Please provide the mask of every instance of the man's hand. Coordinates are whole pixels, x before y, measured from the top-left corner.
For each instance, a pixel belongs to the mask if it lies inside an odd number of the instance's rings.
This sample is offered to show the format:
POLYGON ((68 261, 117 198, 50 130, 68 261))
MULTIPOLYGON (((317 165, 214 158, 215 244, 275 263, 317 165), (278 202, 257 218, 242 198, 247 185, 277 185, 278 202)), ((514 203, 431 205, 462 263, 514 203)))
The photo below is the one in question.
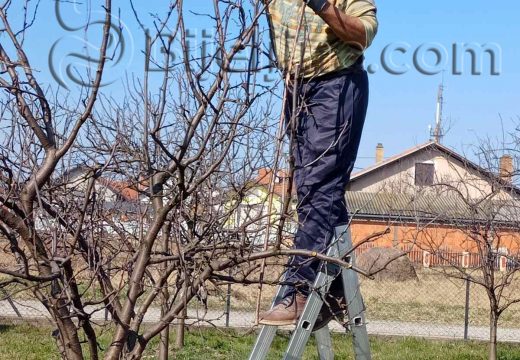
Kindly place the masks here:
POLYGON ((304 0, 304 1, 308 7, 309 6, 314 12, 318 14, 325 10, 329 3, 327 0, 304 0))
POLYGON ((303 0, 309 7, 315 11, 317 15, 321 17, 329 26, 338 38, 344 42, 360 49, 363 50, 367 47, 367 35, 364 25, 358 17, 348 15, 331 3, 326 0, 303 0))

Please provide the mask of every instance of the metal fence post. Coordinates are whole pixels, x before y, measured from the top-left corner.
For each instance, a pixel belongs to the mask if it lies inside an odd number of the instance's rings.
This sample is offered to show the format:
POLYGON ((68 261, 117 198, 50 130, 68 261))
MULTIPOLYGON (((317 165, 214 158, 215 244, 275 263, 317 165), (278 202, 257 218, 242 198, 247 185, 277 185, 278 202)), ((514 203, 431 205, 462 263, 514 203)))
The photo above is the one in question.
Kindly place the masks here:
POLYGON ((4 295, 4 296, 14 311, 16 315, 20 318, 22 318, 22 316, 12 299, 10 295, 8 294, 6 290, 2 288, 1 290, 4 295))
MULTIPOLYGON (((111 275, 112 265, 112 259, 109 259, 108 265, 107 274, 109 281, 112 281, 111 275)), ((107 307, 105 305, 104 314, 104 319, 106 323, 109 319, 109 311, 107 307)))
MULTIPOLYGON (((231 282, 229 282, 227 286, 226 305, 225 313, 226 317, 226 327, 229 327, 230 323, 230 318, 231 298, 231 282)), ((232 271, 230 267, 229 272, 229 276, 231 277, 232 275, 232 271)))
POLYGON ((469 320, 469 315, 470 295, 470 283, 469 278, 465 277, 466 287, 466 291, 465 306, 464 327, 464 340, 468 340, 469 320))

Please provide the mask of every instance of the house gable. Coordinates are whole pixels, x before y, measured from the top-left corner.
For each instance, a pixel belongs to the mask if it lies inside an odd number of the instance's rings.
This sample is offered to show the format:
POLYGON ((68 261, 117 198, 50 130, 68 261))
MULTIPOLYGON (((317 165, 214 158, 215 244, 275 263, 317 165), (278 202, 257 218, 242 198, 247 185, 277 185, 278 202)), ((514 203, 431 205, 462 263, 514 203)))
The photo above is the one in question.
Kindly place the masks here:
POLYGON ((519 189, 504 181, 497 176, 481 168, 464 157, 441 145, 431 142, 411 149, 397 156, 393 157, 353 175, 347 189, 349 191, 357 191, 373 193, 383 192, 409 194, 425 193, 440 196, 456 194, 468 199, 475 199, 487 196, 499 187, 498 199, 519 199, 519 189), (432 184, 425 183, 429 176, 423 172, 433 170, 432 184))

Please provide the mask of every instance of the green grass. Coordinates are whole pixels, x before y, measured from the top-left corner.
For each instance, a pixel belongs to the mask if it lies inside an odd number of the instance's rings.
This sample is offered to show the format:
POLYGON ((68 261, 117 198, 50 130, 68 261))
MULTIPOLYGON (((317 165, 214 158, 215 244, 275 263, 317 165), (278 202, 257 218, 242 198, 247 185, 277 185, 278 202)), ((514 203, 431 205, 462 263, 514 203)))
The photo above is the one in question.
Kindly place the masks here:
MULTIPOLYGON (((432 360, 436 359, 443 360, 483 360, 487 358, 487 344, 478 342, 446 341, 436 341, 423 339, 371 337, 371 347, 374 360, 432 360)), ((176 351, 172 349, 171 358, 182 360, 220 360, 239 360, 246 359, 252 347, 255 337, 254 333, 249 335, 234 331, 223 331, 204 329, 192 329, 187 333, 186 346, 182 351, 176 351)), ((52 328, 44 326, 36 327, 27 325, 17 326, 0 326, 0 360, 23 359, 31 360, 50 359, 59 359, 54 341, 50 335, 52 328)), ((337 359, 353 359, 351 339, 348 335, 333 335, 333 341, 337 359)), ((499 360, 520 360, 520 345, 499 344, 499 360)), ((288 340, 287 334, 282 334, 276 338, 271 352, 267 359, 281 359, 288 340)), ((305 360, 317 359, 314 341, 310 341, 304 356, 305 360)), ((149 351, 145 355, 144 359, 156 359, 155 352, 157 341, 150 345, 149 351)), ((102 349, 106 349, 109 339, 109 333, 105 333, 100 339, 102 349)))

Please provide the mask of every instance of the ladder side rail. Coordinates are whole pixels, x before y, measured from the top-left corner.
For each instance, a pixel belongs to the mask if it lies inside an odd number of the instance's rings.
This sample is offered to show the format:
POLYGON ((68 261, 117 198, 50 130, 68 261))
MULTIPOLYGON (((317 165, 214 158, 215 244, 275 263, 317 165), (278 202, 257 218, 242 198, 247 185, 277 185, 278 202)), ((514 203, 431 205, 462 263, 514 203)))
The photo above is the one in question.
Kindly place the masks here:
MULTIPOLYGON (((342 275, 343 287, 347 304, 349 323, 353 338, 353 343, 356 360, 371 360, 369 339, 366 327, 365 314, 365 307, 360 290, 358 274, 354 270, 342 268, 342 275)), ((343 229, 343 233, 341 237, 344 244, 345 248, 352 249, 352 243, 350 229, 343 229)), ((355 265, 355 255, 353 251, 344 260, 352 265, 355 265)), ((339 227, 336 231, 342 231, 339 227)))
MULTIPOLYGON (((267 325, 263 325, 257 337, 256 341, 252 351, 249 357, 249 360, 264 360, 267 356, 277 331, 278 326, 267 325)), ((272 302, 271 307, 272 308, 280 301, 281 301, 286 289, 286 285, 279 285, 277 291, 276 295, 272 302)))
MULTIPOLYGON (((308 298, 302 314, 291 337, 287 350, 284 356, 284 360, 299 360, 302 356, 311 333, 324 301, 323 300, 328 292, 330 286, 335 277, 339 275, 341 270, 338 266, 328 264, 324 262, 320 265, 320 270, 313 285, 312 291, 308 298)), ((335 258, 339 256, 339 250, 338 243, 335 237, 327 252, 327 256, 335 258)))
POLYGON ((278 326, 263 325, 259 334, 256 341, 252 351, 249 357, 249 360, 262 360, 266 359, 275 336, 277 331, 278 326))

